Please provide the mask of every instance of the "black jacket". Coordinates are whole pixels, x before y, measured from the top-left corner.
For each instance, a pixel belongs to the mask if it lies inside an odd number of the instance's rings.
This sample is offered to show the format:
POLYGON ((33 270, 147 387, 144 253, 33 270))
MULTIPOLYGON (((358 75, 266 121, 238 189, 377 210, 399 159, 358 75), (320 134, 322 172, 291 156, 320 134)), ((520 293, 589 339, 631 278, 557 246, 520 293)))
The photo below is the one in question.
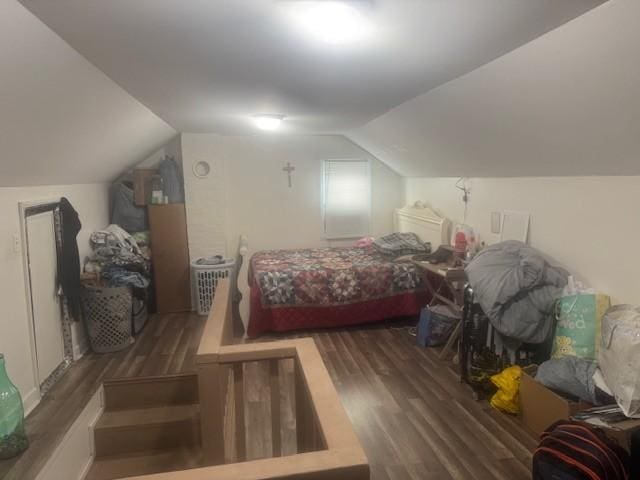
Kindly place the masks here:
POLYGON ((62 243, 58 261, 58 281, 61 287, 66 300, 70 316, 77 321, 81 320, 80 305, 80 294, 81 290, 80 273, 80 263, 79 252, 77 242, 77 236, 82 226, 77 212, 66 198, 62 197, 60 200, 60 215, 62 234, 62 243))

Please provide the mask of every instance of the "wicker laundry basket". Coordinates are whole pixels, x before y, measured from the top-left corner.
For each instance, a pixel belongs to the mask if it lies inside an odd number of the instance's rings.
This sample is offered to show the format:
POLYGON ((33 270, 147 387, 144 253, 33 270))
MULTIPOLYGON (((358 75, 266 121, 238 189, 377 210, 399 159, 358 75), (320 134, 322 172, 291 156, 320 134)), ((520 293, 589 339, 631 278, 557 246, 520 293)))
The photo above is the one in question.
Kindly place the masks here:
POLYGON ((131 288, 127 287, 117 287, 113 288, 105 287, 84 286, 81 298, 86 329, 92 350, 98 353, 108 353, 121 350, 135 342, 132 333, 132 306, 133 298, 131 288))

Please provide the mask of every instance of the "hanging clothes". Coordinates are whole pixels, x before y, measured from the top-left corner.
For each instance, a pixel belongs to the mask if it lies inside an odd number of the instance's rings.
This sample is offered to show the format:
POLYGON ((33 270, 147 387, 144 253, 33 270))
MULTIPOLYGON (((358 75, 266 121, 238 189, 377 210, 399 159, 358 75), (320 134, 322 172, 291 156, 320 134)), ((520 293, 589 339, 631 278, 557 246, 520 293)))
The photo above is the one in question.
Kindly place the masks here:
POLYGON ((77 212, 66 198, 62 196, 59 206, 62 235, 61 249, 59 253, 58 264, 58 282, 66 299, 69 313, 72 319, 78 321, 81 319, 80 307, 80 295, 81 291, 80 272, 80 263, 79 252, 77 242, 77 236, 80 231, 82 226, 77 212))
POLYGON ((184 189, 184 182, 182 173, 177 163, 173 157, 166 156, 160 163, 158 167, 158 172, 163 180, 163 194, 168 197, 168 203, 183 203, 185 198, 184 189))

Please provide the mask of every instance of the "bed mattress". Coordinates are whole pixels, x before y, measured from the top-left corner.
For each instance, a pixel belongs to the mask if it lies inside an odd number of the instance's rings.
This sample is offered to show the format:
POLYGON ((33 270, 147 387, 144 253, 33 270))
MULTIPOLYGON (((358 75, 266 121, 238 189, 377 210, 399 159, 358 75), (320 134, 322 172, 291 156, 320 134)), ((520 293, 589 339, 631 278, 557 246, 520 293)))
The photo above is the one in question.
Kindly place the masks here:
POLYGON ((249 282, 251 289, 251 308, 248 335, 254 337, 266 331, 284 331, 305 328, 333 327, 378 321, 395 317, 417 315, 428 299, 421 272, 410 262, 395 261, 393 257, 382 255, 373 246, 357 247, 262 251, 253 255, 249 267, 249 282))

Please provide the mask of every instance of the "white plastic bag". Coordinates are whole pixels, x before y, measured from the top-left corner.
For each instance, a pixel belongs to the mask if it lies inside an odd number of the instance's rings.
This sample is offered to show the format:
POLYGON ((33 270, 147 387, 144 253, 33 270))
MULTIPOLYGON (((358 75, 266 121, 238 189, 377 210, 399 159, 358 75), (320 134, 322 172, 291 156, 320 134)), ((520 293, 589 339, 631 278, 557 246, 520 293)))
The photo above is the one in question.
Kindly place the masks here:
POLYGON ((640 418, 640 377, 638 370, 640 363, 640 307, 629 305, 618 305, 608 309, 602 320, 601 343, 598 358, 601 371, 617 402, 624 414, 630 417, 640 418))

